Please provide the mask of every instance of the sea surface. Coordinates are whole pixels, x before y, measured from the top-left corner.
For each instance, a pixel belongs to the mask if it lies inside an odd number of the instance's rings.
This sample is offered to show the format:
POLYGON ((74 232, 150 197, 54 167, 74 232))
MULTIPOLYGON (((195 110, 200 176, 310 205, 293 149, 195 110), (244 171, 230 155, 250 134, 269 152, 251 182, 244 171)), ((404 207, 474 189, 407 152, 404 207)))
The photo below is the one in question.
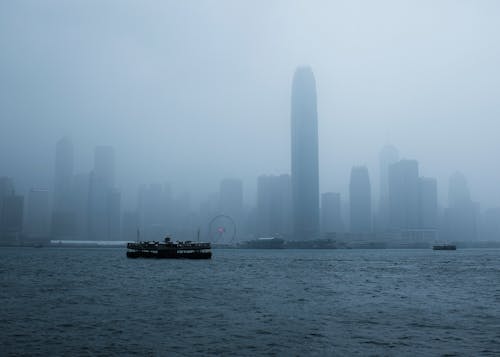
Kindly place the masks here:
POLYGON ((0 355, 82 356, 107 355, 152 355, 167 356, 218 355, 348 356, 355 355, 426 355, 500 356, 500 250, 464 249, 453 251, 411 250, 214 250, 213 260, 206 261, 126 259, 125 249, 109 248, 94 249, 62 248, 0 248, 0 355))

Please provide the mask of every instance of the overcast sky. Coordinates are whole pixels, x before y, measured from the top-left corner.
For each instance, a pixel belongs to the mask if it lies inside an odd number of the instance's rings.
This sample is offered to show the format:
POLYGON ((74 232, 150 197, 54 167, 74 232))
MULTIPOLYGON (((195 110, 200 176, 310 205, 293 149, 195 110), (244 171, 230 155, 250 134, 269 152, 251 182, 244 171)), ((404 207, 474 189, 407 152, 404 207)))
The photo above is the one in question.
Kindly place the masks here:
POLYGON ((52 186, 55 143, 62 135, 70 135, 75 145, 76 172, 90 171, 94 145, 114 145, 117 157, 117 184, 123 191, 125 202, 133 202, 139 183, 171 182, 175 191, 191 190, 196 198, 217 190, 219 180, 225 177, 243 178, 247 200, 253 200, 257 175, 290 173, 290 97, 292 74, 298 65, 310 65, 316 77, 318 98, 321 191, 347 192, 351 165, 367 164, 375 194, 378 190, 378 153, 385 143, 396 145, 402 157, 419 160, 421 175, 438 178, 441 203, 446 204, 448 178, 457 169, 466 175, 473 196, 484 208, 500 205, 500 2, 492 0, 344 1, 185 1, 0 1, 0 175, 12 176, 20 189, 52 186))

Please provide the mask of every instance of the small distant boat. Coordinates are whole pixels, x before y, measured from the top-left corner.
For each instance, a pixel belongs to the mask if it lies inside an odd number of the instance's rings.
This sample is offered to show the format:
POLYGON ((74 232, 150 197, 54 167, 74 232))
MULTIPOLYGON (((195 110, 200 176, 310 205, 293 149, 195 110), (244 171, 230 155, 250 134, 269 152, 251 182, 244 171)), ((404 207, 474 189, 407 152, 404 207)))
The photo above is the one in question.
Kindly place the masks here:
POLYGON ((437 245, 433 245, 433 250, 456 250, 456 245, 452 244, 435 244, 437 245))

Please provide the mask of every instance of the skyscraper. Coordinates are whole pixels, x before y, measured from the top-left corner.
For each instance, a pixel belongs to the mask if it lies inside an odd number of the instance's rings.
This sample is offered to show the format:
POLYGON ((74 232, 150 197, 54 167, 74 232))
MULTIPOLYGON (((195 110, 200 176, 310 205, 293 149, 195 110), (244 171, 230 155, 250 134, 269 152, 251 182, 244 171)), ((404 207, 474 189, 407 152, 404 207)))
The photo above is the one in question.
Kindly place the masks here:
POLYGON ((318 237, 319 231, 319 189, 318 146, 318 130, 317 109, 316 88, 314 75, 310 67, 299 67, 295 72, 292 85, 291 104, 291 168, 292 190, 293 232, 295 239, 304 240, 318 237))
POLYGON ((478 224, 479 209, 478 205, 472 201, 470 193, 465 176, 457 172, 450 177, 449 186, 449 207, 445 210, 444 219, 444 229, 443 236, 447 239, 453 241, 468 241, 477 239, 479 229, 478 224))
POLYGON ((90 176, 90 180, 88 206, 88 222, 89 220, 88 230, 89 238, 96 240, 110 240, 115 239, 120 229, 120 197, 119 192, 114 190, 114 151, 112 147, 106 146, 99 146, 95 148, 94 165, 94 169, 90 176))
POLYGON ((367 233, 371 232, 371 224, 372 220, 371 207, 371 190, 368 169, 364 166, 360 166, 358 167, 353 167, 351 171, 349 191, 350 191, 350 231, 357 233, 367 233))
POLYGON ((389 166, 398 161, 399 159, 399 154, 397 149, 391 145, 385 145, 382 149, 379 155, 380 184, 379 208, 376 221, 376 231, 386 231, 389 226, 389 181, 388 177, 389 173, 389 166))
POLYGON ((437 183, 436 179, 420 177, 419 180, 419 204, 420 228, 425 229, 437 229, 437 213, 438 208, 437 189, 437 183))
POLYGON ((389 200, 390 222, 390 228, 398 230, 419 229, 419 179, 418 162, 415 160, 401 160, 389 166, 389 200))
POLYGON ((73 165, 73 146, 71 141, 68 137, 64 137, 57 142, 56 147, 56 151, 54 173, 54 193, 52 219, 52 233, 55 237, 62 238, 66 238, 74 235, 76 230, 76 219, 74 210, 72 204, 72 193, 73 165))
POLYGON ((73 159, 73 146, 71 140, 67 137, 63 137, 56 143, 56 151, 54 173, 54 211, 68 211, 70 204, 70 199, 71 185, 73 174, 73 168, 74 164, 73 159))

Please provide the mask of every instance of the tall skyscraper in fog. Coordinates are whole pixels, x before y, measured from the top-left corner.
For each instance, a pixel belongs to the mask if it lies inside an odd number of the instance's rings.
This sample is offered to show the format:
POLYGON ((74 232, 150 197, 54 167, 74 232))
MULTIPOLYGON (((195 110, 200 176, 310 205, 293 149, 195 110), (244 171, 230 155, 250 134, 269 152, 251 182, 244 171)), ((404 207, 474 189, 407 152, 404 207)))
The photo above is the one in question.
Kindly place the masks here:
POLYGON ((389 178, 388 180, 389 173, 389 166, 393 164, 399 160, 399 154, 397 149, 391 145, 386 145, 381 149, 379 156, 380 185, 379 208, 376 221, 376 231, 386 231, 389 226, 389 178))
POLYGON ((63 211, 67 210, 69 205, 74 163, 73 154, 73 146, 71 141, 68 137, 64 137, 57 142, 56 146, 56 150, 54 174, 54 211, 63 211))
POLYGON ((433 178, 429 178, 419 177, 419 200, 420 222, 420 228, 425 229, 437 229, 438 204, 437 191, 437 180, 433 178))
POLYGON ((466 178, 463 174, 457 172, 450 177, 448 198, 449 202, 449 207, 445 210, 444 217, 444 224, 443 235, 446 239, 456 241, 469 241, 477 239, 478 233, 478 228, 479 205, 472 201, 466 178))
POLYGON ((118 238, 120 230, 120 193, 114 189, 114 151, 112 147, 108 146, 99 146, 95 148, 94 165, 94 169, 90 176, 89 196, 88 203, 89 207, 88 216, 88 232, 90 239, 101 240, 114 240, 118 238))
POLYGON ((67 238, 73 236, 76 229, 76 221, 74 209, 72 202, 72 190, 73 168, 74 164, 73 159, 73 146, 71 141, 68 137, 64 137, 57 142, 56 147, 54 174, 54 193, 53 202, 52 225, 52 236, 60 238, 67 238))
POLYGON ((319 233, 319 184, 318 151, 318 128, 317 109, 316 86, 313 71, 308 67, 299 67, 295 72, 292 85, 291 106, 291 167, 292 189, 293 231, 295 239, 303 240, 317 237, 319 233))
POLYGON ((418 162, 415 160, 401 160, 389 166, 389 197, 390 219, 390 228, 402 230, 415 229, 419 229, 419 177, 418 162))
POLYGON ((115 169, 115 164, 114 151, 111 146, 99 146, 95 148, 94 159, 94 179, 99 181, 102 185, 109 189, 110 188, 114 187, 115 169))
POLYGON ((351 171, 349 191, 350 193, 350 232, 365 233, 371 232, 372 215, 371 212, 371 190, 368 169, 364 166, 357 167, 353 167, 351 171))

